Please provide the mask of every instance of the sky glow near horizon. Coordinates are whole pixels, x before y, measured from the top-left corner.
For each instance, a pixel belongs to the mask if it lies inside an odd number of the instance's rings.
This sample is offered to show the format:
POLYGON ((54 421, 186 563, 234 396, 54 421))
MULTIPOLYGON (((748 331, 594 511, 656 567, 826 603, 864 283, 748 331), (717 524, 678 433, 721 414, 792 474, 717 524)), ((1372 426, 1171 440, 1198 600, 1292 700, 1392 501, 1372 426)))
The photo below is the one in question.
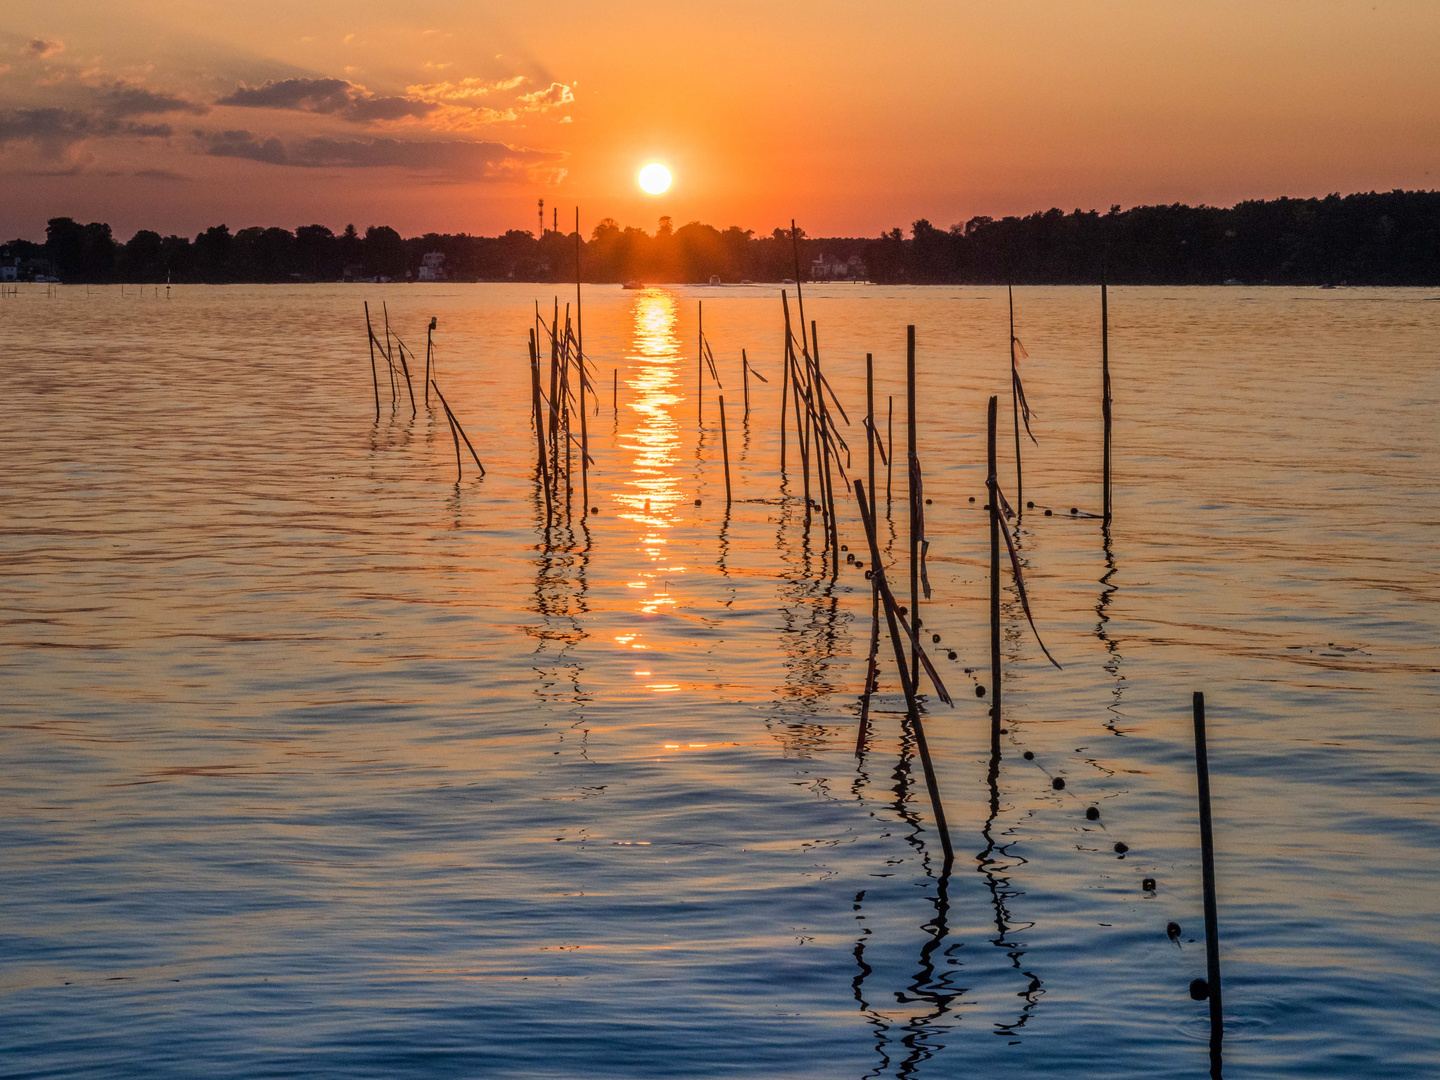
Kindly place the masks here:
POLYGON ((1440 4, 1415 3, 1113 4, 1103 8, 1040 0, 991 11, 930 2, 883 10, 855 2, 712 5, 497 3, 486 8, 442 0, 413 15, 375 2, 130 4, 18 0, 0 32, 0 236, 39 238, 50 215, 109 221, 122 240, 141 227, 192 235, 207 225, 391 224, 404 234, 537 228, 537 201, 581 209, 582 228, 605 216, 653 230, 658 215, 766 231, 795 217, 812 235, 872 235, 923 216, 942 228, 975 216, 1176 202, 1231 204, 1239 199, 1440 186, 1440 80, 1434 76, 1432 43, 1440 38, 1440 4), (687 181, 658 196, 640 191, 635 171, 647 161, 663 161, 687 181))

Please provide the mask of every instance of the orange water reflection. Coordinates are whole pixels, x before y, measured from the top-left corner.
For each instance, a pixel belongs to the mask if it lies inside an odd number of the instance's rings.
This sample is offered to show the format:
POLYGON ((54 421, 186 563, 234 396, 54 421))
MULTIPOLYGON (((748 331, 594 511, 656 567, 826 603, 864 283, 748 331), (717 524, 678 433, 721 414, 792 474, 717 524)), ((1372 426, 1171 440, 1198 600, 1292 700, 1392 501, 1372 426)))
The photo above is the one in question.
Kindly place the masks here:
MULTIPOLYGON (((670 562, 667 533, 677 522, 677 509, 687 497, 680 478, 681 430, 676 407, 685 399, 680 385, 681 341, 678 332, 678 303, 675 296, 663 290, 645 290, 636 294, 632 308, 632 336, 626 380, 630 426, 619 433, 619 447, 633 454, 630 475, 618 496, 621 519, 635 522, 639 527, 638 547, 644 558, 629 585, 640 613, 652 616, 675 606, 669 586, 686 568, 670 562)), ((626 648, 645 649, 639 633, 618 634, 617 641, 626 648)), ((654 692, 672 692, 680 688, 676 683, 656 683, 647 686, 654 692)))

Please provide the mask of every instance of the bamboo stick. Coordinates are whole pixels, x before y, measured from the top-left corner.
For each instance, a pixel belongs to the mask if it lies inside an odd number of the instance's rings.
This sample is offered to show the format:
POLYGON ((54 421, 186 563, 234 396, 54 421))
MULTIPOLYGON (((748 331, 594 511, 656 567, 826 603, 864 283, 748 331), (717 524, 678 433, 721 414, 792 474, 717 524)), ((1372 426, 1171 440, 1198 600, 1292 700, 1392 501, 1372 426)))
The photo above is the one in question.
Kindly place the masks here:
POLYGON ((748 418, 750 407, 748 388, 748 379, 749 375, 748 358, 746 352, 742 347, 742 370, 743 384, 744 406, 744 415, 748 418))
POLYGON ((1009 297, 1010 342, 1009 346, 1011 363, 1012 412, 1013 412, 1017 492, 1016 511, 1017 517, 1023 510, 1024 505, 1019 412, 1019 393, 1016 384, 1016 368, 1013 299, 1013 286, 1007 284, 1007 293, 1009 297))
POLYGON ((701 417, 703 413, 704 350, 703 317, 703 301, 697 301, 697 316, 698 320, 697 341, 697 418, 701 417))
MULTIPOLYGON (((1219 961, 1218 919, 1215 886, 1214 856, 1204 701, 1203 693, 1196 691, 1192 700, 1202 857, 1202 878, 1206 942, 1207 974, 1204 990, 1208 992, 1211 1027, 1210 1048, 1212 1077, 1219 1078, 1223 1032, 1222 992, 1219 961)), ((1199 988, 1192 984, 1192 998, 1199 988)))
POLYGON ((548 469, 538 361, 538 344, 536 330, 532 327, 530 331, 529 342, 532 382, 532 398, 537 444, 538 476, 543 486, 546 512, 546 526, 548 530, 552 517, 552 499, 548 469))
MULTIPOLYGON (((857 733, 856 756, 861 758, 865 752, 869 723, 870 698, 876 689, 878 665, 880 591, 876 578, 877 565, 872 562, 870 576, 872 584, 872 622, 870 643, 868 653, 865 689, 862 697, 859 729, 857 733)), ((870 518, 874 522, 876 514, 875 475, 875 454, 877 435, 874 426, 873 354, 866 353, 866 388, 867 466, 870 518)))
POLYGON ((988 473, 987 482, 990 534, 991 571, 990 576, 991 714, 991 756, 998 762, 1000 750, 1001 705, 1000 598, 1000 503, 997 470, 997 424, 998 396, 992 396, 988 402, 987 441, 988 473))
POLYGON ((914 481, 917 456, 915 352, 915 326, 908 325, 907 333, 907 432, 909 471, 907 485, 909 508, 909 536, 911 612, 910 618, 911 634, 911 681, 918 681, 919 657, 920 601, 919 548, 921 531, 919 497, 914 481))
POLYGON ((576 307, 576 356, 579 375, 579 408, 581 423, 582 520, 588 517, 590 503, 588 495, 588 431, 586 415, 585 398, 587 379, 584 367, 582 310, 581 305, 581 243, 578 206, 575 211, 576 307))
POLYGON ((425 375, 424 400, 428 407, 428 400, 432 368, 433 344, 433 333, 436 328, 437 320, 433 315, 427 329, 427 346, 425 375))
POLYGON ((880 557, 874 517, 871 513, 865 492, 864 482, 857 478, 854 486, 870 550, 872 569, 872 581, 877 581, 885 608, 888 627, 907 703, 908 714, 921 760, 944 856, 943 872, 948 874, 953 863, 953 850, 917 700, 915 682, 911 677, 906 662, 896 612, 896 604, 888 586, 880 557))
POLYGON ((378 393, 378 371, 375 359, 375 339, 368 309, 368 301, 364 301, 364 306, 367 329, 367 335, 370 351, 370 356, 372 367, 372 380, 374 384, 374 389, 377 424, 380 418, 380 403, 378 393))
POLYGON ((480 471, 482 478, 486 475, 486 471, 465 432, 446 401, 437 384, 432 384, 452 424, 466 444, 480 471))
POLYGON ((1107 526, 1111 519, 1112 406, 1111 383, 1108 356, 1108 288, 1102 266, 1101 304, 1102 308, 1102 409, 1104 430, 1103 435, 1103 470, 1102 515, 1107 526))
POLYGON ((782 303, 785 319, 785 343, 783 351, 782 406, 780 413, 780 470, 783 483, 786 465, 786 449, 789 405, 788 400, 792 373, 790 340, 791 336, 788 303, 785 291, 782 289, 782 303))
POLYGON ((892 506, 893 456, 893 395, 887 395, 887 441, 886 448, 887 482, 886 486, 887 496, 887 521, 892 518, 892 506))

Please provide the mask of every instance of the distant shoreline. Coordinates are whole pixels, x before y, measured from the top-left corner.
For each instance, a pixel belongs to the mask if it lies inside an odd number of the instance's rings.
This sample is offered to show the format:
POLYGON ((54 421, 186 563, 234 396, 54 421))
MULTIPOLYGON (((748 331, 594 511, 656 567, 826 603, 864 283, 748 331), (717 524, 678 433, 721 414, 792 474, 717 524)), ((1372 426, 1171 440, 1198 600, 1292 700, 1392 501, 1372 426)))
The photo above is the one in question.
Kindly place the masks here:
POLYGON ((1322 198, 1247 201, 1227 209, 1179 204, 1065 213, 1057 208, 1023 217, 977 217, 941 230, 923 218, 874 238, 814 238, 777 228, 766 236, 734 226, 721 230, 696 221, 675 228, 667 217, 653 234, 603 218, 586 240, 573 232, 512 230, 497 237, 429 233, 406 239, 389 226, 348 227, 339 235, 322 225, 231 230, 218 224, 191 239, 142 229, 124 243, 116 242, 108 224, 53 218, 44 243, 19 239, 0 246, 0 283, 53 277, 67 284, 252 284, 357 280, 572 283, 578 275, 587 282, 754 283, 866 281, 878 284, 1016 285, 1139 285, 1440 286, 1440 191, 1394 191, 1322 198))

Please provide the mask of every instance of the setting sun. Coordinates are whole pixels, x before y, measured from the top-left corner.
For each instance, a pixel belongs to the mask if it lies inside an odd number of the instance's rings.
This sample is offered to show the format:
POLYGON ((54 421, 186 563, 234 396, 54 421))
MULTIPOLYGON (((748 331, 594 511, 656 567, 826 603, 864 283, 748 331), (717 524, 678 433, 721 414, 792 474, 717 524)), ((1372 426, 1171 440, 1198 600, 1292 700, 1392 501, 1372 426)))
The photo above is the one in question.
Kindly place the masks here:
POLYGON ((651 195, 658 195, 667 191, 671 185, 672 179, 670 171, 665 165, 655 162, 643 166, 638 175, 638 183, 642 190, 651 195))

